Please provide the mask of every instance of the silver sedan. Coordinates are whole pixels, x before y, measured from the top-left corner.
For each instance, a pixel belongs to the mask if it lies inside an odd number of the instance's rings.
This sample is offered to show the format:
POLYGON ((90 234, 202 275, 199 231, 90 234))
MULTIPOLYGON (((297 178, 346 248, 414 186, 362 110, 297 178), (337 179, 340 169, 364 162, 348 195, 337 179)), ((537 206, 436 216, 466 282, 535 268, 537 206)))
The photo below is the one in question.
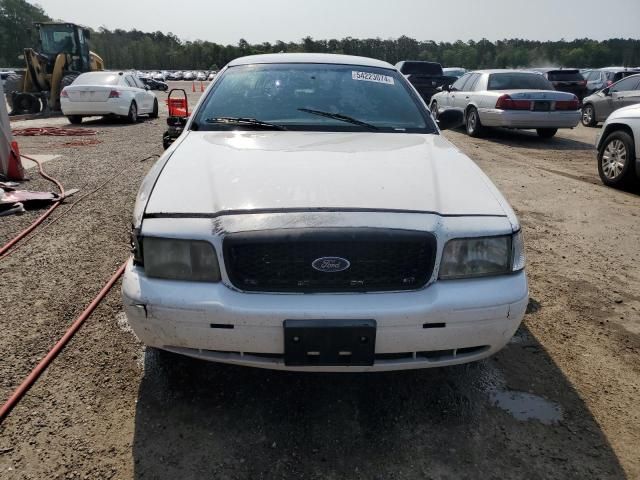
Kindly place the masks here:
POLYGON ((573 128, 579 123, 581 114, 579 100, 575 95, 555 90, 546 78, 538 73, 514 70, 485 70, 467 73, 450 86, 444 87, 442 91, 433 96, 430 104, 431 110, 436 117, 446 109, 458 109, 464 113, 466 131, 471 136, 481 136, 487 127, 499 127, 517 129, 535 129, 540 137, 547 138, 554 136, 559 128, 573 128))
POLYGON ((612 112, 624 107, 640 103, 640 74, 627 77, 585 98, 583 102, 582 118, 582 122, 585 126, 592 127, 596 126, 600 122, 604 122, 612 112))

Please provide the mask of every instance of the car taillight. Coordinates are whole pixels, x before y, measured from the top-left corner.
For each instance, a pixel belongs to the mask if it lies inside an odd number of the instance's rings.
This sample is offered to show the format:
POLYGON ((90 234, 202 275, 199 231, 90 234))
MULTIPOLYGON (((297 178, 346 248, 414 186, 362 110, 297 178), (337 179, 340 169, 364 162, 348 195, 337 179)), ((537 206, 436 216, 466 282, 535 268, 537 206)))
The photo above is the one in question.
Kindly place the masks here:
POLYGON ((586 86, 587 85, 587 81, 585 80, 581 81, 578 83, 582 86, 586 86))
POLYGON ((581 107, 580 106, 578 98, 575 95, 572 100, 566 101, 556 101, 555 105, 555 109, 558 110, 577 110, 581 107))
POLYGON ((511 98, 508 94, 504 94, 498 98, 495 108, 505 110, 530 110, 531 106, 531 101, 527 100, 515 100, 511 98))
POLYGON ((68 98, 68 91, 67 93, 66 88, 65 87, 62 91, 61 90, 60 97, 64 98, 68 98))
POLYGON ((120 92, 116 90, 111 90, 110 95, 109 93, 109 98, 119 98, 120 96, 120 92))

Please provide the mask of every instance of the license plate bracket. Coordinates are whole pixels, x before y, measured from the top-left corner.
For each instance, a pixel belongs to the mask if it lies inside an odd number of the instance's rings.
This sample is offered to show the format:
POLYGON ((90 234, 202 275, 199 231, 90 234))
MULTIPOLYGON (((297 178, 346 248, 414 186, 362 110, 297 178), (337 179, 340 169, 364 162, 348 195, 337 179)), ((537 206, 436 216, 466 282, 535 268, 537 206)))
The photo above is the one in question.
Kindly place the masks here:
POLYGON ((549 101, 535 101, 533 107, 534 111, 550 111, 551 109, 551 102, 549 101))
POLYGON ((376 320, 284 320, 284 360, 286 366, 373 366, 375 357, 376 320))

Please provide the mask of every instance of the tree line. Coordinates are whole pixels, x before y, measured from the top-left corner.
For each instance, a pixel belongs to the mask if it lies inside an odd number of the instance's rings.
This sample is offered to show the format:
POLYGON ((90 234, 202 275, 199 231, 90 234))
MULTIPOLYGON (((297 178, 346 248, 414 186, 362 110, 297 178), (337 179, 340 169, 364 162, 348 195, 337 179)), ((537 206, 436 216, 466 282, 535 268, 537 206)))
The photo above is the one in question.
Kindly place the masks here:
MULTIPOLYGON (((102 27, 92 32, 90 42, 92 50, 102 56, 108 68, 121 69, 216 69, 240 56, 264 53, 297 52, 332 53, 367 56, 394 63, 408 59, 435 61, 447 66, 465 67, 469 69, 548 66, 581 67, 599 67, 616 65, 640 67, 640 39, 613 39, 598 41, 585 38, 568 41, 537 41, 518 39, 501 40, 493 42, 486 39, 450 42, 421 41, 405 36, 395 39, 383 39, 379 38, 359 39, 349 37, 341 39, 319 40, 307 37, 298 42, 283 42, 251 44, 241 38, 237 45, 224 45, 208 41, 183 41, 172 33, 117 30, 112 30, 102 27)), ((30 26, 35 21, 51 20, 42 9, 23 0, 0 0, 0 66, 20 66, 19 56, 24 47, 36 45, 35 31, 30 26)))

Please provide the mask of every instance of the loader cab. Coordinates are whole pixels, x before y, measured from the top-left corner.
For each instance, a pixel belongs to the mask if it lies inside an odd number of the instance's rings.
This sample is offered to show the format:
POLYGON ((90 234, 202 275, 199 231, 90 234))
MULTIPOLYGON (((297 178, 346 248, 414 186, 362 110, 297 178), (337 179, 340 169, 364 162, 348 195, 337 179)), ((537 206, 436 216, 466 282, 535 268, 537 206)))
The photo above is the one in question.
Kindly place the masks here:
POLYGON ((35 25, 39 32, 40 48, 40 53, 44 55, 48 58, 49 71, 46 73, 52 73, 55 60, 58 54, 63 53, 70 55, 70 61, 69 70, 80 72, 85 72, 91 70, 91 65, 88 41, 90 35, 90 31, 84 27, 69 23, 36 23, 35 25))

